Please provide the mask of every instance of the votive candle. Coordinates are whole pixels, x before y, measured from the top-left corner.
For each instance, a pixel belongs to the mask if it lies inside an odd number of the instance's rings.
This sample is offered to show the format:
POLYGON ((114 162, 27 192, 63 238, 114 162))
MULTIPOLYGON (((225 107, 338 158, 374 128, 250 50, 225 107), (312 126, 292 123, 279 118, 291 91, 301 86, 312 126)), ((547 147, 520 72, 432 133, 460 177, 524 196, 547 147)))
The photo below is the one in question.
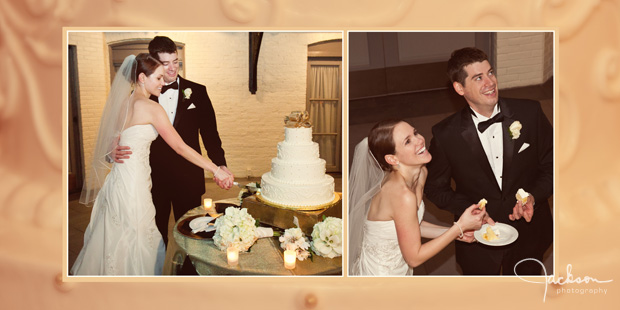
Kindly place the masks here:
POLYGON ((296 260, 296 251, 294 250, 285 250, 284 253, 284 267, 287 269, 293 269, 295 268, 296 260))
POLYGON ((203 202, 203 206, 205 210, 210 211, 212 207, 212 199, 210 198, 205 198, 203 202))
POLYGON ((228 265, 231 266, 237 266, 238 263, 239 253, 238 249, 235 247, 228 247, 227 250, 227 255, 228 265))

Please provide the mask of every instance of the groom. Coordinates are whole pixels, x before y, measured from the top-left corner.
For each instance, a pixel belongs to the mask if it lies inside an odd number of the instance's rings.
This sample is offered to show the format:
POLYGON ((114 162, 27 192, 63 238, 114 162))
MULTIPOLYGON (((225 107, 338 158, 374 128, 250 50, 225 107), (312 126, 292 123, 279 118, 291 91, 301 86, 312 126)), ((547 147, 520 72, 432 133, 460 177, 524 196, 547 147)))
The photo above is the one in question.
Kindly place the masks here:
MULTIPOLYGON (((157 36, 149 43, 149 53, 164 64, 164 85, 160 97, 150 97, 164 107, 171 122, 184 141, 195 150, 200 153, 199 132, 208 155, 212 162, 228 173, 232 175, 226 166, 226 161, 217 128, 214 110, 206 90, 206 87, 178 76, 179 64, 176 44, 169 37, 157 36)), ((156 210, 156 220, 157 226, 167 244, 169 214, 172 204, 175 222, 189 210, 202 204, 201 198, 205 191, 204 170, 188 161, 171 149, 160 136, 151 145, 150 163, 152 171, 152 195, 156 210)), ((226 185, 215 179, 216 183, 222 188, 229 189, 231 185, 226 185)))
POLYGON ((429 150, 434 159, 428 164, 428 177, 425 189, 428 198, 440 208, 450 211, 458 218, 467 207, 483 198, 488 200, 486 207, 489 216, 497 222, 508 224, 516 228, 519 234, 518 239, 510 245, 493 247, 475 243, 455 242, 457 261, 466 275, 512 275, 516 264, 518 275, 541 275, 541 266, 533 260, 518 264, 524 258, 534 258, 542 261, 544 253, 552 242, 553 224, 548 199, 553 193, 553 132, 551 124, 543 113, 539 102, 530 100, 499 98, 496 75, 484 52, 475 48, 464 48, 453 52, 448 64, 448 73, 455 91, 466 99, 468 106, 432 127, 433 136, 429 150), (517 203, 515 195, 519 187, 531 194, 525 204, 517 203), (523 128, 516 129, 518 121, 523 128), (455 188, 450 187, 453 180, 455 188))
MULTIPOLYGON (((221 142, 217 129, 214 110, 204 85, 198 84, 178 76, 179 62, 176 45, 169 37, 157 36, 148 44, 149 54, 163 63, 165 87, 163 86, 160 97, 151 96, 151 100, 158 102, 164 109, 175 129, 187 145, 201 154, 199 142, 199 132, 210 160, 226 173, 233 175, 226 167, 225 153, 221 146, 221 142)), ((156 224, 166 245, 168 244, 168 233, 169 215, 172 207, 176 221, 189 210, 202 204, 201 198, 205 191, 204 170, 188 161, 171 149, 159 135, 151 145, 150 160, 152 184, 151 192, 156 211, 156 224)), ((130 151, 119 146, 117 150, 116 161, 121 162, 130 151)), ((214 178, 217 185, 224 189, 228 189, 232 186, 214 178)))

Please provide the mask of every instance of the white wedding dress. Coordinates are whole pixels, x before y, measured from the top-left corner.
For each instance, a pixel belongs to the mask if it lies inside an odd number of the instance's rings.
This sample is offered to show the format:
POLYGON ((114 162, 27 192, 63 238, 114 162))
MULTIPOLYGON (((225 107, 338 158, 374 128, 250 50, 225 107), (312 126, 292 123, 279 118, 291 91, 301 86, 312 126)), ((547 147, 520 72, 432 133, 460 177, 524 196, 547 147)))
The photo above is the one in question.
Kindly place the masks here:
MULTIPOLYGON (((356 275, 376 276, 413 275, 413 269, 405 261, 400 250, 394 221, 371 221, 366 218, 364 222, 361 250, 359 257, 355 262, 353 267, 356 275)), ((425 206, 422 200, 418 209, 419 224, 423 218, 425 206)))
POLYGON ((131 126, 122 132, 119 144, 129 146, 132 152, 131 157, 120 164, 114 164, 95 200, 90 221, 84 235, 84 245, 71 270, 73 275, 158 275, 162 273, 165 250, 164 243, 155 223, 155 208, 152 201, 149 158, 151 142, 159 135, 151 124, 131 126))

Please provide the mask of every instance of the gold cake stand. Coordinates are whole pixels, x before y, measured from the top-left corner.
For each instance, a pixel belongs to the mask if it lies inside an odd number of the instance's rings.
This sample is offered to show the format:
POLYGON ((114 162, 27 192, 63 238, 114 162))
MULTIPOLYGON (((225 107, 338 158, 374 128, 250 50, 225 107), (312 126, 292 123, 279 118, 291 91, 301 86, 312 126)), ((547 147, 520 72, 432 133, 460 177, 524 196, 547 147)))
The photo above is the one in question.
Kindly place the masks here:
POLYGON ((335 192, 333 200, 327 203, 319 205, 307 206, 292 206, 280 204, 270 201, 262 196, 258 191, 256 195, 257 200, 267 205, 278 208, 290 210, 305 211, 313 211, 327 209, 337 204, 341 199, 341 193, 335 192))
POLYGON ((312 233, 314 225, 322 220, 324 216, 342 218, 342 193, 336 192, 334 200, 332 202, 320 206, 304 207, 299 208, 290 206, 274 204, 268 201, 259 195, 253 195, 243 199, 242 208, 247 208, 247 212, 262 223, 275 227, 286 229, 297 226, 308 236, 312 233), (298 225, 295 224, 294 218, 297 218, 298 225))

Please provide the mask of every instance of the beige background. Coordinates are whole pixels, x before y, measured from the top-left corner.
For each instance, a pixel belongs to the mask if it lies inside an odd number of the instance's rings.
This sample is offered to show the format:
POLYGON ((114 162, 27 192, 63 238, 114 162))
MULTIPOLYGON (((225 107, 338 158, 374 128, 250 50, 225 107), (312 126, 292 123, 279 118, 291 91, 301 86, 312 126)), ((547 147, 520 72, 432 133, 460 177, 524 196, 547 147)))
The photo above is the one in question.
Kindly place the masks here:
POLYGON ((341 2, 318 0, 310 2, 275 0, 219 0, 196 6, 190 1, 137 1, 127 0, 87 1, 83 0, 15 1, 2 0, 0 5, 0 128, 0 301, 3 309, 80 309, 85 308, 118 309, 145 308, 150 309, 226 307, 302 309, 309 306, 316 309, 393 308, 456 308, 465 304, 471 307, 510 308, 541 307, 570 309, 583 305, 593 309, 620 305, 620 277, 617 217, 620 213, 620 160, 617 155, 620 150, 620 124, 617 120, 620 114, 620 0, 584 1, 525 0, 500 2, 447 0, 434 2, 399 0, 341 2), (602 280, 615 279, 610 283, 552 285, 543 304, 544 285, 527 283, 515 278, 389 278, 367 279, 337 278, 200 278, 196 284, 182 278, 156 279, 158 283, 63 283, 63 227, 66 204, 63 165, 66 161, 63 92, 63 27, 146 27, 164 29, 175 27, 217 27, 221 29, 278 29, 361 30, 380 29, 401 30, 424 29, 557 29, 556 75, 556 274, 566 276, 569 263, 574 278, 590 276, 602 280), (561 289, 607 289, 607 294, 556 293, 561 289))

